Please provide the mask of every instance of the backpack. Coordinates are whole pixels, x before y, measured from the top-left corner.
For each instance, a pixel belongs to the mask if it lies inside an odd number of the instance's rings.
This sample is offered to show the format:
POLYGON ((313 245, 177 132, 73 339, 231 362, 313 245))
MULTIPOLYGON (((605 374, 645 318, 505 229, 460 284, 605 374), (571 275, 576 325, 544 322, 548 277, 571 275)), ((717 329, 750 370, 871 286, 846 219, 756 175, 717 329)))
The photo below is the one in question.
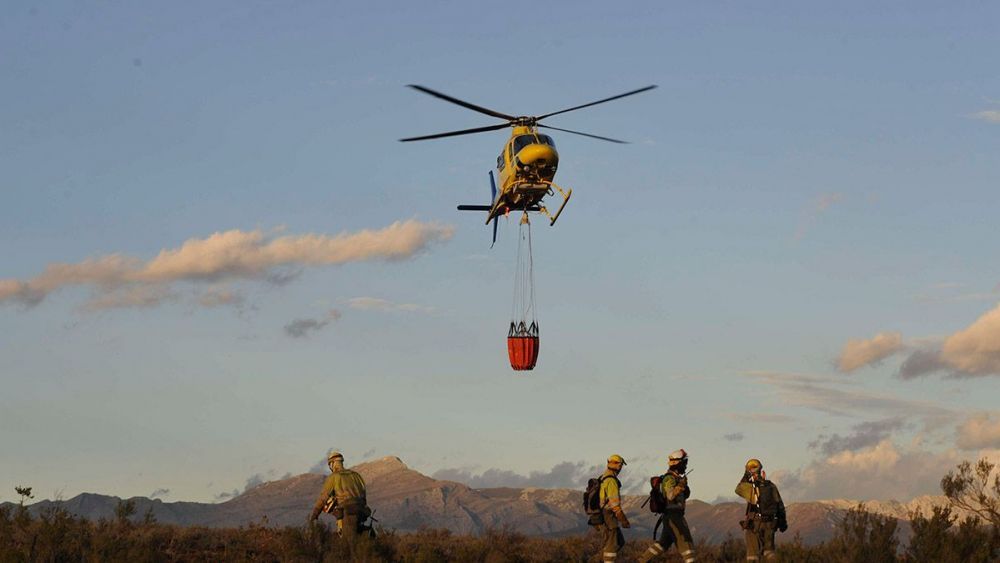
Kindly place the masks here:
POLYGON ((667 502, 661 491, 661 484, 665 476, 664 475, 650 477, 650 483, 651 489, 649 495, 649 509, 652 513, 663 514, 666 510, 667 502))
POLYGON ((758 507, 761 515, 765 517, 776 517, 778 512, 778 501, 774 486, 768 481, 764 481, 758 488, 758 494, 759 494, 757 507, 758 507))
POLYGON ((602 475, 601 477, 589 479, 586 490, 583 496, 583 505, 585 513, 589 515, 600 514, 604 511, 600 501, 600 493, 602 481, 608 478, 613 478, 618 484, 620 489, 621 484, 616 477, 606 476, 602 475))

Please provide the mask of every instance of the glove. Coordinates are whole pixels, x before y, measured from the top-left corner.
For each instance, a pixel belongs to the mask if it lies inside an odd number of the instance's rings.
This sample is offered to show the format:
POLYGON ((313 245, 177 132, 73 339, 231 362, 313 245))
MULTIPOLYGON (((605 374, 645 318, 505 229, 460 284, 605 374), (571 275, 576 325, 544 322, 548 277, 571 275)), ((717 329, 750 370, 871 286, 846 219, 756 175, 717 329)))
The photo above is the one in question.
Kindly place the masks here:
POLYGON ((779 531, 783 533, 787 531, 788 527, 787 522, 788 521, 782 520, 778 522, 778 526, 777 527, 779 531))
POLYGON ((615 515, 620 524, 622 528, 630 528, 630 523, 627 517, 624 512, 620 509, 615 511, 615 515))

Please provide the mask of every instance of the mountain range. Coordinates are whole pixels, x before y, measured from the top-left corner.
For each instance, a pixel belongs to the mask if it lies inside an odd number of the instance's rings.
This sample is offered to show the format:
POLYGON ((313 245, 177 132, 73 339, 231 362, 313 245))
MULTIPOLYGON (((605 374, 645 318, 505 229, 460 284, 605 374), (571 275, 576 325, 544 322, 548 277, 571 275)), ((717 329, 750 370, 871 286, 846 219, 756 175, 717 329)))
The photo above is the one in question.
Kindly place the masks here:
MULTIPOLYGON (((475 489, 457 482, 434 479, 409 468, 397 457, 385 457, 353 467, 364 477, 368 486, 368 501, 381 525, 402 532, 414 531, 424 528, 443 528, 459 534, 478 534, 490 528, 508 527, 525 534, 552 537, 585 533, 588 528, 582 510, 582 491, 570 489, 514 488, 493 488, 475 489)), ((308 473, 260 484, 229 500, 220 503, 170 502, 142 497, 132 497, 138 516, 151 512, 158 522, 187 526, 234 527, 255 524, 278 526, 303 524, 322 486, 324 475, 308 473)), ((790 503, 787 508, 790 531, 782 537, 789 540, 796 532, 807 545, 830 539, 839 519, 859 502, 846 500, 790 503)), ((733 502, 711 504, 691 499, 687 506, 687 519, 696 539, 715 543, 729 536, 740 537, 738 522, 743 518, 745 504, 733 502)), ((33 514, 52 506, 59 506, 78 516, 90 519, 113 518, 121 498, 84 492, 68 500, 36 502, 28 508, 33 514)), ((870 501, 865 503, 866 509, 899 519, 902 540, 909 536, 908 521, 912 512, 920 510, 927 514, 934 506, 948 503, 944 497, 925 496, 906 503, 870 501)), ((658 516, 641 507, 645 496, 626 496, 623 505, 633 524, 627 535, 640 539, 650 537, 658 516)))

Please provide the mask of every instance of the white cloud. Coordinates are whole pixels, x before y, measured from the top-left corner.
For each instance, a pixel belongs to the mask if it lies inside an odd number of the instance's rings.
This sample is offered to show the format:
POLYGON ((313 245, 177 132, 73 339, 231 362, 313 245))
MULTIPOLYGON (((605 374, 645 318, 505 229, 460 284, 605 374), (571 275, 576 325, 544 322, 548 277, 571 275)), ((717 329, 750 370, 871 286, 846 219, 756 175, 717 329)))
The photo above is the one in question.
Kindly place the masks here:
POLYGON ((910 379, 934 373, 948 372, 955 377, 964 377, 1000 375, 1000 305, 983 315, 968 327, 949 336, 942 341, 931 341, 916 348, 907 358, 900 367, 899 376, 904 379, 910 379))
MULTIPOLYGON (((169 289, 171 284, 179 282, 213 282, 221 280, 267 280, 284 279, 305 266, 333 265, 370 260, 399 260, 411 257, 427 248, 430 244, 450 239, 455 229, 446 225, 409 220, 394 223, 380 230, 365 230, 335 235, 314 234, 270 236, 259 230, 249 231, 233 230, 215 233, 205 238, 190 239, 177 248, 165 249, 150 261, 114 254, 74 263, 52 263, 42 273, 28 280, 0 279, 0 303, 13 302, 28 306, 37 305, 49 294, 61 288, 77 286, 93 287, 100 295, 87 306, 100 308, 104 302, 112 306, 117 301, 127 303, 129 294, 139 303, 138 295, 151 291, 136 288, 160 287, 169 289)), ((146 300, 146 307, 156 304, 146 300)), ((218 302, 209 296, 208 302, 218 302)))
POLYGON ((198 304, 204 307, 215 307, 231 305, 236 306, 243 304, 245 300, 244 296, 239 292, 229 288, 223 287, 213 287, 198 296, 198 304))
POLYGON ((904 347, 901 334, 897 332, 882 332, 870 339, 864 340, 849 340, 844 347, 837 361, 837 366, 840 371, 849 373, 866 366, 874 364, 900 351, 904 347))
POLYGON ((884 440, 869 448, 856 451, 850 450, 842 451, 827 458, 826 463, 832 468, 849 473, 875 473, 884 472, 895 467, 902 456, 890 440, 884 440))
POLYGON ((108 291, 122 284, 128 273, 141 265, 138 260, 123 257, 119 255, 110 255, 99 258, 86 259, 76 264, 58 263, 49 264, 42 273, 27 281, 11 279, 0 280, 0 303, 14 301, 27 306, 37 305, 51 292, 66 286, 77 285, 90 285, 108 291))
POLYGON ((590 465, 582 461, 563 461, 555 465, 549 471, 531 471, 527 475, 505 469, 491 468, 478 472, 472 468, 445 468, 437 471, 431 476, 436 479, 459 482, 474 488, 488 488, 505 487, 576 488, 589 477, 600 473, 603 467, 599 465, 590 465))
POLYGON ((980 413, 967 418, 957 429, 957 444, 959 448, 970 450, 1000 448, 1000 417, 994 418, 995 413, 980 413))
POLYGON ((837 362, 838 369, 843 372, 850 372, 865 366, 874 364, 905 349, 911 349, 898 370, 898 376, 903 379, 911 379, 935 373, 945 373, 955 377, 970 377, 1000 375, 1000 304, 982 315, 969 326, 944 338, 915 340, 909 346, 903 343, 901 335, 895 332, 883 332, 868 340, 851 340, 844 347, 837 362))
POLYGON ((434 311, 434 308, 415 304, 399 303, 395 303, 385 299, 370 297, 358 297, 346 300, 345 302, 350 308, 360 310, 371 310, 383 312, 411 312, 430 313, 434 311))
POLYGON ((1000 110, 985 110, 973 114, 970 116, 976 119, 987 122, 1000 124, 1000 110))
POLYGON ((970 375, 981 375, 1000 374, 1000 305, 982 316, 967 328, 952 335, 944 341, 941 352, 942 360, 961 374, 970 375))
POLYGON ((960 461, 956 451, 948 450, 937 453, 920 450, 902 450, 889 439, 884 439, 876 444, 856 450, 847 450, 817 459, 796 471, 779 471, 772 474, 786 500, 803 501, 825 499, 894 500, 906 501, 921 495, 939 493, 939 482, 944 473, 960 461))
POLYGON ((131 285, 112 288, 99 293, 85 303, 81 309, 92 312, 103 310, 127 308, 149 308, 157 306, 167 301, 175 300, 178 296, 167 287, 159 284, 152 285, 131 285))
POLYGON ((751 372, 747 375, 776 388, 782 403, 788 405, 809 408, 835 415, 857 415, 862 416, 877 415, 883 417, 922 417, 925 421, 938 422, 950 419, 954 416, 954 412, 939 405, 929 402, 908 400, 893 396, 874 393, 858 388, 843 388, 847 384, 835 379, 795 374, 786 374, 771 372, 751 372))
POLYGON ((816 449, 828 456, 832 456, 840 452, 859 449, 875 445, 890 437, 894 433, 904 428, 905 424, 903 417, 894 417, 889 419, 861 422, 854 425, 850 434, 844 435, 837 434, 829 435, 821 435, 814 441, 809 444, 810 449, 816 449))

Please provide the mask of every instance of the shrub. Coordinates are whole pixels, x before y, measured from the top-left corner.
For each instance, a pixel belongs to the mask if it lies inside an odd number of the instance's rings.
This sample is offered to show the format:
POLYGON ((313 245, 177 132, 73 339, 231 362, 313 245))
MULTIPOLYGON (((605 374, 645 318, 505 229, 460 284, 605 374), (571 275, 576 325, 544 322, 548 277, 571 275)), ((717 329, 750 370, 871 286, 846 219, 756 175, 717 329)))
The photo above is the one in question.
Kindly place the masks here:
POLYGON ((826 547, 828 560, 845 563, 885 563, 897 561, 898 540, 895 536, 898 524, 895 518, 880 515, 867 511, 862 504, 847 512, 838 524, 835 535, 826 547))

